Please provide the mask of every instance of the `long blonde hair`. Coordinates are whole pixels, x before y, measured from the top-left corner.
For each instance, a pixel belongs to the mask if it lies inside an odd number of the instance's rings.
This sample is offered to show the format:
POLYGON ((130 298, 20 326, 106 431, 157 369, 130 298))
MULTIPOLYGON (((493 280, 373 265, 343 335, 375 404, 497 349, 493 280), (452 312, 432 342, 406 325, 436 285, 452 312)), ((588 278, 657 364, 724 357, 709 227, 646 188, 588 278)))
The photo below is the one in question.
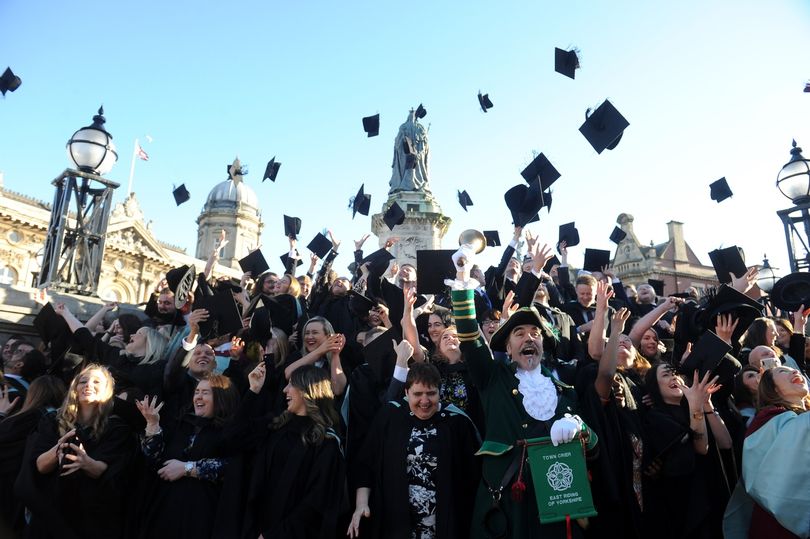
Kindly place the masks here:
POLYGON ((71 382, 63 403, 57 412, 56 416, 58 424, 59 435, 62 436, 77 426, 79 411, 78 391, 77 387, 81 379, 92 371, 100 372, 106 383, 98 405, 94 409, 94 414, 90 425, 84 425, 90 429, 92 437, 97 440, 101 437, 113 408, 114 381, 110 372, 106 367, 96 364, 89 364, 76 375, 71 382))
POLYGON ((146 351, 144 356, 139 363, 141 365, 152 364, 162 359, 168 345, 168 338, 153 328, 145 327, 140 329, 145 332, 146 342, 146 351))

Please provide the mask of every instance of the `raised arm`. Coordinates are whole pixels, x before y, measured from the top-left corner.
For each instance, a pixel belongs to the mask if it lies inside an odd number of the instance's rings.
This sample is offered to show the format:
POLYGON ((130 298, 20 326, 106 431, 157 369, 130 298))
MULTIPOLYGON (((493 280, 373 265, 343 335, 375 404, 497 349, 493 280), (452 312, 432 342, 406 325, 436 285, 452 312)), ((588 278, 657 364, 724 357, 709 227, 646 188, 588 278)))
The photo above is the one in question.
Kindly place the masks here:
POLYGON ((401 320, 403 339, 412 345, 413 351, 413 360, 421 362, 426 360, 425 355, 418 338, 418 332, 415 321, 414 312, 414 307, 416 299, 416 292, 415 288, 410 287, 403 289, 404 303, 402 322, 401 320))
MULTIPOLYGON (((599 363, 598 373, 595 382, 595 389, 600 398, 603 402, 607 402, 610 397, 613 380, 617 367, 617 355, 619 339, 624 329, 625 324, 630 314, 627 308, 620 308, 613 316, 611 320, 611 332, 609 340, 599 363)), ((594 331, 590 333, 593 335, 594 331)))
POLYGON ((670 296, 652 310, 637 321, 634 325, 629 335, 635 347, 639 348, 644 333, 658 322, 668 311, 681 303, 681 299, 670 296))
POLYGON ((605 323, 608 311, 608 304, 614 293, 613 289, 606 282, 598 281, 596 289, 596 310, 591 329, 588 338, 588 353, 591 358, 598 361, 602 357, 605 347, 604 343, 606 330, 605 323))

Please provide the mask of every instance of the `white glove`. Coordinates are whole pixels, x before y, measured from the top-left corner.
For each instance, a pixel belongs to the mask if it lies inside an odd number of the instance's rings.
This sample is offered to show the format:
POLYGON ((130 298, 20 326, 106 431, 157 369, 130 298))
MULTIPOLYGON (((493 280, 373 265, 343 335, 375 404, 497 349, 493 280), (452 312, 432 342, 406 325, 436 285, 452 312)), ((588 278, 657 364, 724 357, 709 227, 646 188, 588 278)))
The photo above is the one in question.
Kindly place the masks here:
POLYGON ((472 267, 473 263, 473 259, 476 254, 474 247, 469 244, 462 244, 456 252, 451 256, 457 271, 462 271, 466 265, 467 268, 472 267), (461 262, 461 258, 465 258, 465 261, 461 262))
POLYGON ((571 441, 579 434, 582 429, 583 423, 581 419, 577 416, 573 416, 569 414, 565 414, 563 418, 556 420, 552 425, 550 431, 551 440, 553 445, 557 446, 562 443, 567 443, 571 441))

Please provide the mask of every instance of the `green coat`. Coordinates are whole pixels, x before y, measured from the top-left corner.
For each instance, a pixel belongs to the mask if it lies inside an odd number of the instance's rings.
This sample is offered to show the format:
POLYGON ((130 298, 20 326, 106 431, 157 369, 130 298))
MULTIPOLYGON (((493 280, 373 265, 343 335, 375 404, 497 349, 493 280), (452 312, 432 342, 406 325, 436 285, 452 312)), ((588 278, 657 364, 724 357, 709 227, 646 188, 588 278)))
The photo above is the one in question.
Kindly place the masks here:
MULTIPOLYGON (((485 539, 489 537, 483 523, 486 514, 493 506, 493 499, 487 487, 487 483, 497 490, 507 469, 515 457, 516 440, 549 435, 551 424, 566 413, 575 414, 577 399, 574 389, 554 378, 548 370, 541 366, 543 374, 551 378, 557 390, 558 401, 554 417, 547 421, 539 421, 529 416, 523 405, 523 396, 519 391, 515 365, 494 360, 491 352, 478 331, 472 300, 472 291, 453 291, 452 296, 457 328, 463 355, 473 382, 480 393, 486 424, 486 437, 478 453, 482 458, 482 480, 477 492, 472 525, 471 537, 485 539)), ((558 529, 565 536, 565 522, 540 526, 530 471, 526 463, 522 476, 527 488, 522 502, 513 501, 510 491, 511 481, 502 494, 501 506, 509 521, 509 537, 518 539, 541 537, 541 527, 543 537, 556 537, 558 529)), ((586 429, 589 440, 587 450, 593 449, 597 441, 596 435, 586 429)))

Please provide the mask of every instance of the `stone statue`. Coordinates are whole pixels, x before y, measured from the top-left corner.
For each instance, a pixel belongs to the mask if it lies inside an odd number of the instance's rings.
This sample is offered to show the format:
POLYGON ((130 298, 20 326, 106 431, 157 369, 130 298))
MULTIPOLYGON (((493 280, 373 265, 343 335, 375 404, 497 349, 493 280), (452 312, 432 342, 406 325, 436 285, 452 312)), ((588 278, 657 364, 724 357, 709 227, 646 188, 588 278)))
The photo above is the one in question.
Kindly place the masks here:
POLYGON ((429 182, 429 148, 427 130, 416 118, 415 111, 411 110, 405 123, 401 125, 395 141, 394 155, 392 165, 392 176, 389 183, 390 187, 389 195, 401 191, 418 191, 430 193, 429 182))

